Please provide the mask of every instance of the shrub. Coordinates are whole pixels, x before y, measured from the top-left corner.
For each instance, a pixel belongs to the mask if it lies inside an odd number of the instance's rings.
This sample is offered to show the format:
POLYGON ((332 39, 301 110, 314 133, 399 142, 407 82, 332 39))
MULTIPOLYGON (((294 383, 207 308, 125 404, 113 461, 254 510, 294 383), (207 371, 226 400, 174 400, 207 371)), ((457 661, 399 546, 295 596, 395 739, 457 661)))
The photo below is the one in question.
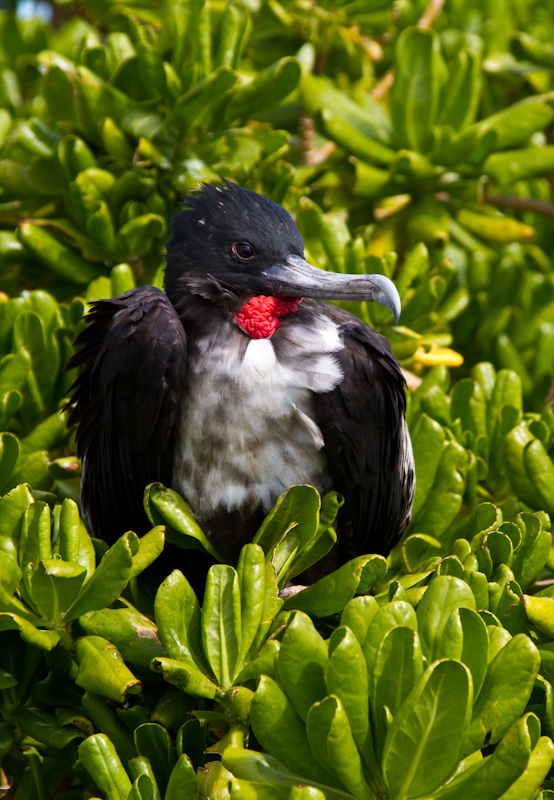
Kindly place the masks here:
POLYGON ((123 6, 95 0, 83 6, 53 5, 55 25, 3 13, 0 51, 0 635, 0 792, 11 798, 131 798, 380 798, 544 800, 552 796, 554 644, 551 523, 554 506, 554 419, 550 405, 554 357, 551 183, 553 167, 552 21, 543 2, 439 5, 233 0, 224 5, 201 0, 123 6), (129 531, 110 548, 90 536, 79 512, 79 466, 63 409, 74 374, 62 372, 88 302, 147 282, 160 286, 168 218, 197 181, 229 177, 284 204, 296 217, 310 261, 338 271, 383 273, 394 279, 403 301, 402 326, 389 328, 379 307, 344 305, 387 335, 411 382, 408 415, 416 459, 417 491, 411 525, 389 557, 361 556, 302 592, 283 599, 278 590, 331 548, 340 497, 297 486, 287 491, 235 565, 212 566, 202 599, 177 569, 154 588, 142 574, 169 541, 183 548, 210 547, 181 497, 157 483, 147 488, 144 501, 154 528, 140 539, 129 531))

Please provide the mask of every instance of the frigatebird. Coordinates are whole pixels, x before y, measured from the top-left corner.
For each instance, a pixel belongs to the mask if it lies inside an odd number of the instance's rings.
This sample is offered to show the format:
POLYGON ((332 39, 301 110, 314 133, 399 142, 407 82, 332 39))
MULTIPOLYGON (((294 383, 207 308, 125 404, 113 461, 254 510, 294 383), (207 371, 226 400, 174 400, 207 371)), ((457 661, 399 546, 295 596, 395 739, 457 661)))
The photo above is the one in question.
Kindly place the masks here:
POLYGON ((405 419, 405 387, 402 372, 385 338, 355 316, 323 300, 373 300, 389 308, 398 321, 401 300, 393 283, 382 275, 329 274, 305 261, 303 240, 291 215, 268 198, 227 181, 220 186, 205 184, 186 198, 183 209, 173 217, 166 254, 165 291, 143 285, 115 298, 95 301, 68 367, 85 367, 73 385, 69 425, 76 425, 76 449, 83 462, 82 504, 95 534, 110 541, 129 529, 141 533, 149 528, 142 506, 144 486, 158 480, 183 495, 212 543, 232 562, 288 485, 312 483, 322 494, 334 488, 345 497, 337 522, 338 540, 331 567, 368 552, 387 554, 409 521, 414 489, 413 457, 405 419))

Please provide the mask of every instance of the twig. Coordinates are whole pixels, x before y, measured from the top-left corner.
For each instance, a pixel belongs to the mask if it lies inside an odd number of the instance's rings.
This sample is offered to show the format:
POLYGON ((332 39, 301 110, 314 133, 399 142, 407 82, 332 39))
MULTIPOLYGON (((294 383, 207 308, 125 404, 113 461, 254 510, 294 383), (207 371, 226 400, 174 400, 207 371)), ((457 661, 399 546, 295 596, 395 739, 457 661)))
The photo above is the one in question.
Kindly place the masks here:
POLYGON ((300 149, 300 159, 302 164, 314 166, 325 162, 337 147, 334 142, 328 141, 318 148, 316 141, 316 128, 313 120, 305 111, 300 114, 299 127, 300 149))
POLYGON ((417 27, 424 29, 431 27, 431 26, 443 7, 445 0, 431 0, 425 11, 418 22, 417 27))
POLYGON ((391 66, 379 81, 371 92, 370 95, 373 100, 380 100, 386 95, 393 85, 394 77, 394 71, 391 66))
POLYGON ((485 203, 499 207, 512 209, 522 211, 531 211, 554 219, 554 203, 531 198, 526 198, 509 195, 486 194, 484 198, 485 203))

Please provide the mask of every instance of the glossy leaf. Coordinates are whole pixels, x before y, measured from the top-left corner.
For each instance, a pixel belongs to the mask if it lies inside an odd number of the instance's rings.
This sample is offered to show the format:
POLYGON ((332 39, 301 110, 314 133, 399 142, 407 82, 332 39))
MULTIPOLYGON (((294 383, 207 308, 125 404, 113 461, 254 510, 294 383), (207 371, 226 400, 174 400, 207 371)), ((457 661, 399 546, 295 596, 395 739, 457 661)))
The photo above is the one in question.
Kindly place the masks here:
POLYGON ((327 693, 325 677, 328 664, 327 646, 309 618, 301 612, 297 612, 292 615, 284 633, 275 666, 279 684, 285 691, 297 714, 305 721, 308 712, 313 703, 322 699, 327 693))
POLYGON ((79 756, 85 768, 89 774, 94 776, 94 781, 109 800, 125 800, 131 790, 131 783, 111 742, 104 734, 95 734, 84 741, 79 748, 79 756))
POLYGON ((491 661, 480 691, 475 700, 472 720, 463 749, 463 753, 468 753, 482 746, 486 736, 493 743, 499 741, 509 728, 521 715, 529 698, 540 663, 540 656, 536 648, 529 638, 522 633, 508 641, 491 661), (504 690, 507 685, 518 688, 508 693, 504 690))
POLYGON ((76 683, 88 691, 103 695, 123 704, 126 694, 135 694, 141 691, 142 685, 125 665, 117 649, 104 638, 93 635, 81 637, 76 643, 76 653, 79 664, 79 672, 76 679, 76 683))
POLYGON ((460 608, 469 608, 475 610, 475 601, 473 593, 466 583, 452 576, 436 576, 431 582, 427 591, 417 609, 418 627, 423 652, 430 661, 435 660, 440 649, 444 647, 443 632, 453 610, 460 608))
POLYGON ((395 54, 396 70, 395 79, 391 96, 391 116, 394 126, 398 145, 424 153, 428 143, 429 131, 436 121, 441 83, 441 66, 439 40, 434 31, 409 28, 398 37, 395 54))
POLYGON ((265 750, 280 761, 289 770, 304 776, 310 781, 316 781, 335 787, 336 781, 327 770, 323 768, 313 756, 306 733, 305 725, 297 715, 293 706, 284 693, 274 681, 266 677, 262 676, 252 702, 251 713, 251 725, 257 739, 265 750))
POLYGON ((392 799, 421 795, 435 791, 454 769, 458 761, 462 741, 460 734, 467 723, 472 701, 471 679, 468 670, 457 661, 440 661, 431 666, 416 685, 394 718, 387 734, 383 755, 383 772, 392 799))
POLYGON ((79 624, 85 633, 109 639, 118 649, 126 663, 133 664, 148 669, 153 658, 167 655, 160 640, 156 626, 145 616, 130 606, 114 609, 105 609, 89 612, 79 617, 79 624))
MULTIPOLYGON (((488 800, 494 800, 510 789, 526 771, 533 747, 533 740, 538 738, 538 720, 532 714, 528 714, 512 726, 498 745, 490 757, 483 759, 454 780, 435 796, 440 800, 464 800, 469 796, 478 796, 488 800)), ((538 752, 543 748, 542 743, 538 752)))
POLYGON ((142 756, 148 758, 154 774, 156 782, 163 796, 165 792, 172 770, 176 762, 176 755, 168 733, 162 726, 154 723, 145 723, 137 728, 134 732, 134 740, 137 751, 142 756))
POLYGON ((266 593, 265 578, 266 569, 263 550, 255 544, 246 545, 241 551, 237 568, 237 572, 240 589, 241 631, 241 643, 234 671, 236 675, 242 668, 246 657, 255 639, 262 618, 266 593))
POLYGON ((205 654, 218 681, 224 688, 228 687, 233 676, 241 648, 241 616, 240 589, 236 570, 226 565, 216 565, 210 568, 207 579, 201 617, 202 642, 205 654))
POLYGON ((194 665, 202 665, 203 659, 200 618, 200 607, 194 591, 184 576, 178 570, 174 570, 162 583, 157 592, 154 605, 155 615, 161 640, 169 655, 172 659, 185 660, 194 665))
POLYGON ((372 582, 376 580, 379 575, 384 574, 386 566, 385 560, 378 556, 362 556, 348 562, 334 572, 321 579, 311 586, 285 600, 284 609, 296 609, 322 617, 328 616, 341 610, 357 591, 362 591, 361 585, 363 580, 363 591, 367 591, 372 582), (364 572, 368 568, 368 578, 364 580, 364 572))
POLYGON ((135 534, 131 532, 125 534, 113 544, 103 557, 90 579, 84 586, 82 591, 68 613, 66 619, 73 619, 88 611, 101 609, 111 604, 122 592, 130 577, 133 567, 133 557, 139 550, 139 541, 135 534))
POLYGON ((153 525, 163 524, 167 526, 166 533, 167 541, 185 549, 196 549, 205 550, 218 559, 218 554, 198 525, 188 506, 181 496, 159 483, 148 485, 145 491, 145 508, 153 525))
POLYGON ((171 772, 163 800, 194 800, 198 795, 198 784, 195 771, 189 758, 186 754, 181 754, 171 772))
POLYGON ((218 685, 211 680, 199 669, 185 662, 163 657, 159 657, 152 660, 151 665, 151 669, 160 672, 167 682, 177 687, 183 691, 196 697, 201 697, 209 699, 215 698, 220 691, 218 685))
POLYGON ((333 695, 311 706, 306 722, 306 730, 312 751, 320 763, 326 767, 330 766, 346 787, 356 798, 368 798, 370 791, 364 776, 361 761, 351 731, 347 715, 339 699, 333 695))

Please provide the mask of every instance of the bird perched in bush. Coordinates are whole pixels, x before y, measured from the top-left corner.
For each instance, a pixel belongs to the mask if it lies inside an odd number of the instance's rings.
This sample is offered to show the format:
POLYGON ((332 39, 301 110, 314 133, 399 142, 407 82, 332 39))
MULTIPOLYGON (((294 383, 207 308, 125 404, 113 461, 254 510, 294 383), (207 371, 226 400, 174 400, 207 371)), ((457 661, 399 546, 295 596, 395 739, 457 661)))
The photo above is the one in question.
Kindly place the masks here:
POLYGON ((137 287, 116 298, 96 301, 75 344, 81 348, 67 366, 84 368, 74 384, 69 425, 76 424, 77 454, 83 459, 82 504, 96 535, 111 541, 129 528, 139 533, 149 528, 141 505, 145 485, 156 480, 182 493, 212 543, 232 562, 287 486, 307 482, 323 493, 335 488, 345 499, 337 521, 338 541, 329 567, 368 552, 387 553, 409 521, 414 489, 413 457, 405 419, 404 379, 386 339, 353 315, 323 300, 373 300, 389 308, 397 321, 401 309, 398 293, 391 281, 382 275, 334 275, 306 263, 303 242, 293 218, 272 200, 226 181, 223 186, 204 185, 185 199, 184 209, 174 216, 167 251, 165 293, 151 286, 137 287))

